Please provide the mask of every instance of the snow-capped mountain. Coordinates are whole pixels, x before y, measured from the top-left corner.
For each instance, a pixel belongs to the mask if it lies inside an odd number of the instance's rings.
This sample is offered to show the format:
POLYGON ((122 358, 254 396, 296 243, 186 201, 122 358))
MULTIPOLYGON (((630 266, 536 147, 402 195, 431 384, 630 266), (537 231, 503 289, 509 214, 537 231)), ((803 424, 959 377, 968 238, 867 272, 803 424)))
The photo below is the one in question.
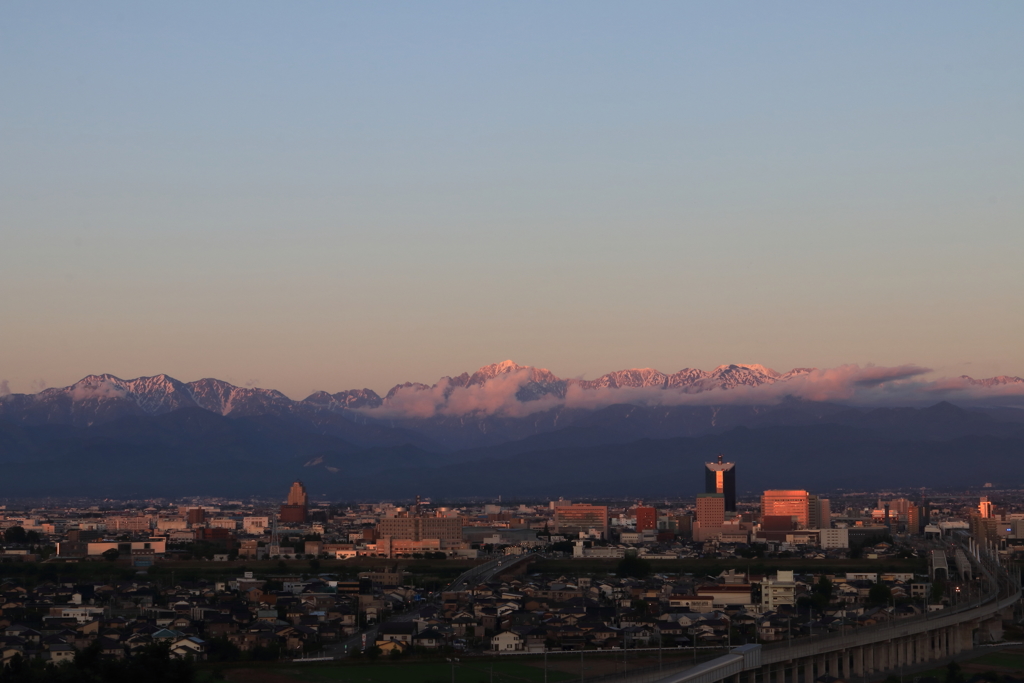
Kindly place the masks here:
POLYGON ((344 408, 351 409, 379 407, 383 401, 377 393, 370 389, 365 389, 344 391, 333 394, 323 391, 315 392, 302 401, 309 404, 321 405, 332 408, 344 408))
MULTIPOLYGON (((762 365, 732 363, 709 370, 687 368, 671 373, 649 368, 618 370, 591 380, 560 378, 548 370, 505 361, 426 384, 409 382, 394 386, 382 396, 373 390, 319 391, 297 401, 275 390, 238 386, 212 377, 187 383, 165 375, 124 380, 111 374, 90 375, 71 385, 30 394, 0 394, 0 495, 148 495, 213 494, 282 491, 297 477, 355 498, 396 496, 396 491, 474 495, 513 484, 522 495, 547 495, 572 482, 585 492, 598 481, 610 492, 622 492, 624 460, 662 463, 637 471, 636 491, 663 484, 649 472, 675 472, 669 489, 676 492, 679 481, 696 481, 701 462, 719 452, 737 453, 750 480, 770 487, 779 470, 813 477, 796 485, 850 486, 849 473, 828 468, 793 465, 793 452, 810 461, 832 451, 890 467, 904 465, 907 485, 929 472, 943 486, 964 480, 963 459, 984 449, 987 470, 971 471, 979 483, 1005 475, 1024 482, 1020 456, 1024 430, 1024 379, 1013 377, 920 379, 928 370, 916 366, 797 368, 782 373, 762 365), (543 470, 545 477, 515 475, 543 470), (584 470, 593 477, 577 481, 584 470)), ((875 477, 876 466, 860 468, 875 477)))
POLYGON ((222 415, 258 415, 290 410, 293 402, 280 391, 239 387, 217 379, 206 379, 185 383, 163 374, 155 376, 124 380, 109 374, 90 375, 67 387, 46 389, 34 395, 15 394, 0 397, 0 418, 14 417, 16 421, 37 424, 49 423, 83 425, 105 422, 129 415, 160 415, 187 408, 198 408, 222 415))
MULTIPOLYGON (((778 385, 773 400, 788 396, 788 382, 811 383, 826 375, 830 387, 842 382, 854 387, 859 381, 854 373, 842 380, 812 368, 798 368, 782 373, 758 364, 724 364, 710 371, 688 368, 669 374, 650 368, 613 371, 593 380, 561 379, 547 369, 520 365, 508 360, 452 377, 443 377, 433 386, 409 381, 392 387, 383 398, 368 388, 329 393, 323 390, 297 401, 276 390, 237 386, 211 377, 188 383, 163 375, 125 380, 109 374, 90 375, 68 387, 47 389, 35 394, 12 394, 0 397, 0 418, 25 424, 94 425, 127 416, 160 415, 183 409, 201 409, 223 416, 239 417, 269 414, 309 420, 319 425, 332 413, 363 423, 377 418, 390 424, 432 418, 461 419, 500 415, 513 418, 555 408, 594 409, 618 403, 679 405, 683 401, 672 397, 709 392, 727 402, 726 392, 742 388, 752 390, 778 385), (411 400, 417 400, 415 413, 405 412, 411 400)), ((1024 392, 1024 378, 1001 376, 978 380, 965 376, 943 383, 977 391, 994 390, 1024 392)), ((883 368, 871 368, 875 378, 883 368)), ((897 380, 906 374, 892 373, 897 380)))

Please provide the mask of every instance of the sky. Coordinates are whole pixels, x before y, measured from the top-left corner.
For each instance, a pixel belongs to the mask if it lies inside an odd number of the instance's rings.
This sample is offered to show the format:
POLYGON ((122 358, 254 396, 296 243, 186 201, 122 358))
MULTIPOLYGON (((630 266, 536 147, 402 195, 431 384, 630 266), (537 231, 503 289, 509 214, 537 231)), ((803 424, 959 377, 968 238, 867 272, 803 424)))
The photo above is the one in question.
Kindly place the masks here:
POLYGON ((37 2, 11 0, 0 7, 0 385, 15 393, 65 385, 93 372, 128 377, 165 373, 186 381, 207 377, 278 389, 292 397, 366 386, 381 392, 402 381, 430 382, 505 359, 587 379, 621 368, 708 369, 726 363, 759 363, 774 368, 915 364, 942 376, 1024 374, 1024 2, 882 2, 493 3, 37 2))

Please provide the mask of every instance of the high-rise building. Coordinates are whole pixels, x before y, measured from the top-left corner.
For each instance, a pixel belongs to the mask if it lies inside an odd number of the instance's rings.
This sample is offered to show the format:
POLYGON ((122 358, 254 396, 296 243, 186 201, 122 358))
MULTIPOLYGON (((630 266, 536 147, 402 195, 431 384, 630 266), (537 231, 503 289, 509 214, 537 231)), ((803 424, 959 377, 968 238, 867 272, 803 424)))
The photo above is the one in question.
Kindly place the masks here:
POLYGON ((187 523, 189 526, 201 524, 205 522, 205 510, 202 508, 190 508, 187 512, 187 523))
POLYGON ((822 499, 803 490, 770 490, 764 492, 761 499, 761 511, 762 517, 790 516, 795 517, 799 528, 831 528, 829 499, 822 499))
POLYGON ((636 523, 636 531, 640 532, 657 529, 657 512, 656 508, 648 506, 637 506, 635 509, 636 523))
POLYGON ((705 463, 705 493, 720 493, 724 496, 725 511, 736 512, 736 475, 735 464, 723 462, 723 457, 720 453, 716 462, 705 463))
POLYGON ((704 541, 716 538, 721 534, 725 516, 725 499, 722 493, 707 493, 698 495, 696 501, 696 518, 693 529, 693 537, 695 541, 704 541))
POLYGON ((921 533, 921 521, 920 508, 911 502, 908 507, 907 518, 907 529, 908 533, 915 534, 921 533))
POLYGON ((831 518, 830 503, 829 499, 820 498, 815 495, 808 495, 808 528, 818 529, 831 528, 831 518))
POLYGON ((444 517, 405 516, 401 517, 386 517, 379 520, 377 527, 377 534, 379 538, 389 537, 395 539, 418 541, 429 539, 439 539, 443 541, 461 541, 464 519, 460 517, 444 517))
POLYGON ((796 518, 797 523, 806 527, 808 520, 808 493, 804 490, 769 490, 764 492, 761 498, 761 514, 762 518, 769 516, 775 517, 780 516, 790 516, 796 518))
POLYGON ((608 538, 608 512, 606 506, 598 506, 578 503, 570 505, 556 506, 554 518, 555 532, 571 538, 578 538, 579 533, 588 533, 592 528, 601 533, 603 538, 608 538))
POLYGON ((296 480, 290 488, 286 504, 281 506, 279 519, 283 523, 304 523, 308 521, 308 498, 305 487, 300 481, 296 480))
POLYGON ((304 484, 300 481, 296 480, 292 485, 289 491, 287 502, 288 505, 297 505, 308 506, 308 496, 304 484))
POLYGON ((911 503, 908 499, 904 498, 893 499, 889 504, 891 513, 895 516, 898 515, 901 521, 906 521, 911 503))

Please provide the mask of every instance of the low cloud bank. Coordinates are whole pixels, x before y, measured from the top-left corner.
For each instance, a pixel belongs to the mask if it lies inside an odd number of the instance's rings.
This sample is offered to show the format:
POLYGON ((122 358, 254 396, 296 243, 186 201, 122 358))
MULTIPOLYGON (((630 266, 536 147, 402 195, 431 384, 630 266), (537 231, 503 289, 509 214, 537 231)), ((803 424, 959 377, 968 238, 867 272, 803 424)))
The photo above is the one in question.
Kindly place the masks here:
POLYGON ((663 388, 659 386, 583 388, 579 380, 557 380, 553 382, 535 382, 530 368, 516 368, 475 385, 455 387, 447 377, 431 387, 419 386, 403 388, 393 393, 381 407, 363 409, 367 414, 389 419, 476 416, 520 417, 557 407, 594 409, 622 403, 650 406, 711 405, 772 405, 789 398, 834 402, 857 406, 928 405, 944 400, 983 405, 1024 405, 1024 379, 1002 377, 978 381, 968 377, 948 378, 927 381, 922 378, 930 369, 911 364, 890 367, 851 365, 791 372, 776 378, 766 374, 760 384, 709 386, 708 379, 695 386, 663 388))

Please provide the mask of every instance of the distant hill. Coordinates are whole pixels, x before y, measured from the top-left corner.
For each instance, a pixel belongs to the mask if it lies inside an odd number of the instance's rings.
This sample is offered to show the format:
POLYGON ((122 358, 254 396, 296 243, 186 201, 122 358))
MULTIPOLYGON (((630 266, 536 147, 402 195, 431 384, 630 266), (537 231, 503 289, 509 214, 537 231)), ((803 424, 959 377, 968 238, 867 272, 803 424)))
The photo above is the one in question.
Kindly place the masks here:
POLYGON ((417 494, 436 497, 597 495, 646 497, 691 495, 702 488, 701 464, 721 452, 737 464, 740 490, 803 486, 813 490, 894 486, 962 487, 992 481, 1007 484, 1024 483, 1024 427, 1017 414, 996 410, 996 416, 943 403, 924 408, 857 409, 813 402, 792 402, 767 409, 615 406, 579 413, 569 427, 536 433, 518 440, 461 450, 445 449, 422 435, 377 425, 331 426, 330 420, 318 424, 291 413, 227 416, 192 407, 154 415, 130 415, 92 425, 0 423, 0 497, 93 496, 279 495, 294 478, 303 478, 311 492, 347 499, 407 498, 417 494), (344 438, 349 428, 360 440, 344 438))

